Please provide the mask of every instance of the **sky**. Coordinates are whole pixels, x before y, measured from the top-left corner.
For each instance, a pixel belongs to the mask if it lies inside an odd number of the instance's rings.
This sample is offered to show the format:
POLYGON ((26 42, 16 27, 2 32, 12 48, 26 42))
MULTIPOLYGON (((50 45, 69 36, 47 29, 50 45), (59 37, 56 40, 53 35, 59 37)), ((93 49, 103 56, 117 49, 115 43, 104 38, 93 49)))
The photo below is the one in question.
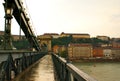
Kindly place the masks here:
MULTIPOLYGON (((98 35, 102 35, 112 37, 120 37, 120 0, 23 0, 26 9, 29 13, 33 24, 33 28, 37 35, 41 35, 45 33, 56 33, 60 34, 61 32, 70 33, 87 33, 91 35, 91 37, 94 37, 98 35)), ((4 1, 5 0, 0 0, 0 30, 4 30, 4 9, 2 4, 4 1)), ((17 24, 17 23, 13 17, 12 22, 12 34, 19 34, 19 27, 17 24)))

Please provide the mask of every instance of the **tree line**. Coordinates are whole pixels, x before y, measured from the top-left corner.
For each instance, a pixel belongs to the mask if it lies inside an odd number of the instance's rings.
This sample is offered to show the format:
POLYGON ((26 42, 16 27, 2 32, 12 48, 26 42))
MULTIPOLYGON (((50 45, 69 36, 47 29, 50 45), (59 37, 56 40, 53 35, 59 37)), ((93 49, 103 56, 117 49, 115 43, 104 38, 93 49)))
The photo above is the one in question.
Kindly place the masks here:
POLYGON ((53 38, 52 41, 52 47, 55 45, 68 45, 70 43, 89 43, 93 45, 94 47, 94 45, 103 44, 109 44, 111 42, 109 41, 104 41, 97 38, 89 38, 85 39, 87 38, 83 38, 79 39, 81 38, 77 39, 72 38, 72 36, 68 36, 70 37, 65 37, 53 38))
MULTIPOLYGON (((24 49, 28 50, 32 47, 31 46, 28 40, 26 39, 14 40, 12 37, 12 43, 15 48, 19 50, 24 50, 24 49)), ((4 38, 3 36, 2 36, 0 36, 0 46, 4 41, 3 42, 4 38)))

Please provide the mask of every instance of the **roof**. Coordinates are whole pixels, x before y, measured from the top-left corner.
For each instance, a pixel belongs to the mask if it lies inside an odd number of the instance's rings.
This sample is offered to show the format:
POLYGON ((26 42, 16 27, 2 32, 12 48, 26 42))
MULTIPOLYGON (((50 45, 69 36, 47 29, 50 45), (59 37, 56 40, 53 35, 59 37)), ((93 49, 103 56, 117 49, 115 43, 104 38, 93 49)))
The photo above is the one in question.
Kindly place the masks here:
POLYGON ((62 32, 61 34, 70 35, 88 35, 90 34, 84 33, 66 33, 62 32))
POLYGON ((81 44, 75 43, 77 44, 72 43, 68 45, 71 46, 93 46, 90 44, 81 44))
POLYGON ((44 33, 44 35, 60 35, 57 33, 44 33))

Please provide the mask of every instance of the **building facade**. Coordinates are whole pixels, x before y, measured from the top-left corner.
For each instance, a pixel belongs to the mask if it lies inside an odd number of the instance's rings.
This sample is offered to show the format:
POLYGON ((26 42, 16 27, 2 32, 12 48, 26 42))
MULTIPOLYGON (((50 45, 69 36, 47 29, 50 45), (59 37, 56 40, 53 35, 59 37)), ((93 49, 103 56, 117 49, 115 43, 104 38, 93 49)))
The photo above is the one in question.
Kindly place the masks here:
POLYGON ((120 49, 118 48, 112 48, 112 57, 115 58, 120 58, 120 49))
POLYGON ((111 48, 104 48, 103 50, 103 54, 105 58, 112 58, 112 52, 111 48))
POLYGON ((59 52, 59 47, 60 46, 56 45, 55 46, 54 45, 52 49, 55 54, 58 54, 59 52))
POLYGON ((93 57, 104 57, 103 52, 103 48, 98 47, 94 47, 96 48, 93 48, 93 53, 92 51, 93 57))
POLYGON ((87 58, 92 57, 92 45, 90 44, 69 44, 68 47, 68 55, 69 59, 76 59, 87 58))
POLYGON ((109 41, 111 39, 107 36, 97 36, 98 39, 105 41, 109 41))

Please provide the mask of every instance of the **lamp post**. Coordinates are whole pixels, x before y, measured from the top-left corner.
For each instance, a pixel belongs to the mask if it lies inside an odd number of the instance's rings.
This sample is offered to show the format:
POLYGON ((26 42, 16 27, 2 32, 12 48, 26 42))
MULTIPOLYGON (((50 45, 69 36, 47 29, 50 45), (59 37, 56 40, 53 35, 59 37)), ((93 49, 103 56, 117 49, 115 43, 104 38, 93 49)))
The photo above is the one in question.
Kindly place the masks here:
POLYGON ((4 37, 3 44, 1 45, 1 49, 6 50, 10 50, 14 49, 13 45, 12 44, 11 31, 11 20, 13 17, 12 18, 13 10, 13 4, 8 4, 7 2, 3 4, 4 6, 5 14, 5 18, 4 16, 5 20, 5 24, 4 37))

